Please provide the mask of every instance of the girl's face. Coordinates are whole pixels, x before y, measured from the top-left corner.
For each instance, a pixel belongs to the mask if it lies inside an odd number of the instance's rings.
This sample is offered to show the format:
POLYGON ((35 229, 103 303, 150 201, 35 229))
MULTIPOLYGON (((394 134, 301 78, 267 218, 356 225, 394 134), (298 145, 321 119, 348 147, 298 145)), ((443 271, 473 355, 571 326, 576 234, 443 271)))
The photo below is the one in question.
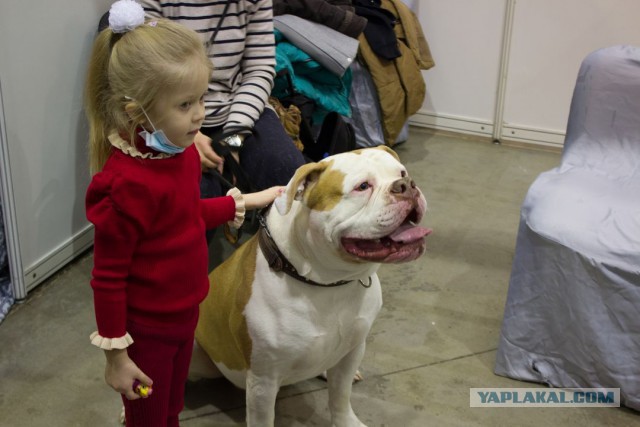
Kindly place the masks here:
MULTIPOLYGON (((205 111, 203 97, 207 90, 208 82, 201 79, 193 79, 183 83, 172 89, 161 93, 148 114, 156 130, 163 130, 167 137, 174 145, 185 148, 191 145, 205 117, 205 111)), ((144 127, 150 132, 154 129, 149 123, 143 123, 144 127)))

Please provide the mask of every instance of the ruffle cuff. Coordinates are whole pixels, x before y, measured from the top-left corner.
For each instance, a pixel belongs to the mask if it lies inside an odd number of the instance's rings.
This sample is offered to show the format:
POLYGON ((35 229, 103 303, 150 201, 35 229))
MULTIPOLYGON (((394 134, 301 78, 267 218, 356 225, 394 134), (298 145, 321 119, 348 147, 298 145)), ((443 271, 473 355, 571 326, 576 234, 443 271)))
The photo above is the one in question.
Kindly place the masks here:
POLYGON ((228 222, 229 226, 238 229, 241 227, 244 221, 246 211, 244 198, 240 190, 234 187, 227 192, 225 195, 230 196, 234 199, 236 208, 235 212, 235 216, 233 220, 228 222))
POLYGON ((134 342, 131 336, 127 332, 124 336, 116 338, 106 338, 99 335, 98 331, 94 331, 90 336, 91 344, 92 344, 104 350, 122 349, 126 348, 134 342))

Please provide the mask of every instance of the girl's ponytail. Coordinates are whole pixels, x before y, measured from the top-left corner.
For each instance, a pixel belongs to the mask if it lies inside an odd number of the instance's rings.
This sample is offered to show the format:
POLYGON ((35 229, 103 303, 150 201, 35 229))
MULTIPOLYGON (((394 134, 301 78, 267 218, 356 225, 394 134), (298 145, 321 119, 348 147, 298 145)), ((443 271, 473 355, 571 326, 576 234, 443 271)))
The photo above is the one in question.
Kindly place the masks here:
POLYGON ((118 36, 108 28, 99 33, 95 41, 89 63, 84 95, 85 101, 85 108, 89 123, 89 156, 90 170, 92 174, 99 172, 108 158, 111 151, 111 146, 107 138, 112 126, 108 106, 110 105, 111 89, 109 84, 108 71, 111 51, 112 37, 118 36))

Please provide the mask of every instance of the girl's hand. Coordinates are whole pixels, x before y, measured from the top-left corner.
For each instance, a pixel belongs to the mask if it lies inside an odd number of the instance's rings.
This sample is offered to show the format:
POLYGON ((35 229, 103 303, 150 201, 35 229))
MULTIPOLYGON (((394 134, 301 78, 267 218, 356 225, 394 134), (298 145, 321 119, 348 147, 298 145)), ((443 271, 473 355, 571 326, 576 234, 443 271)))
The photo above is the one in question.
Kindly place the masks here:
POLYGON ((243 194, 244 199, 245 203, 245 209, 250 210, 264 207, 268 205, 274 201, 276 197, 277 197, 284 192, 285 188, 284 186, 275 186, 259 192, 243 194))
POLYGON ((133 389, 133 384, 136 379, 146 386, 151 386, 153 382, 146 374, 140 370, 137 366, 129 357, 125 348, 121 350, 105 350, 105 354, 107 361, 105 372, 105 379, 106 383, 119 393, 124 395, 128 400, 135 400, 141 398, 133 389))

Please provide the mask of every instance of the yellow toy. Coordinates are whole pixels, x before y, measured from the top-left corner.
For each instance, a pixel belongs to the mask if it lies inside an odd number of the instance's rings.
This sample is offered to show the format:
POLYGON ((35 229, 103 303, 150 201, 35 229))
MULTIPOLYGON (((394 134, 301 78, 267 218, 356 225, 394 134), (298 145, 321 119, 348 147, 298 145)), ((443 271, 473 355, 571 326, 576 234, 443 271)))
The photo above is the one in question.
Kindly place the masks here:
POLYGON ((152 386, 147 386, 143 384, 138 380, 135 380, 133 384, 133 390, 140 396, 144 398, 145 398, 149 397, 152 393, 153 391, 152 386))

